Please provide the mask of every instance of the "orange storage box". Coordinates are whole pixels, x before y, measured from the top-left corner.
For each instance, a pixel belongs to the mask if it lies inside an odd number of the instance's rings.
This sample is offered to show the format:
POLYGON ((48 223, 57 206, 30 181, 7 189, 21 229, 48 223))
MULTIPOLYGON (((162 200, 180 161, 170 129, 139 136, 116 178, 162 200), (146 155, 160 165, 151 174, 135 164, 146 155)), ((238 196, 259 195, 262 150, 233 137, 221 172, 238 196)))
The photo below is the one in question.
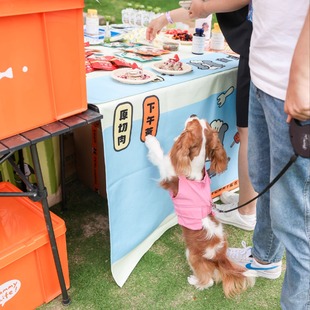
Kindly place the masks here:
MULTIPOLYGON (((0 197, 0 301, 1 309, 8 310, 14 310, 18 309, 31 310, 41 305, 50 301, 62 293, 61 291, 50 245, 41 204, 32 202, 29 198, 21 197, 0 197)), ((67 289, 69 288, 69 276, 65 234, 66 228, 63 220, 51 212, 55 236, 67 289)), ((19 191, 16 187, 11 184, 3 181, 0 185, 0 192, 15 192, 19 191)))
POLYGON ((83 111, 87 109, 85 63, 83 24, 83 16, 84 0, 0 0, 0 36, 1 40, 0 59, 0 140, 5 138, 38 127, 83 111))

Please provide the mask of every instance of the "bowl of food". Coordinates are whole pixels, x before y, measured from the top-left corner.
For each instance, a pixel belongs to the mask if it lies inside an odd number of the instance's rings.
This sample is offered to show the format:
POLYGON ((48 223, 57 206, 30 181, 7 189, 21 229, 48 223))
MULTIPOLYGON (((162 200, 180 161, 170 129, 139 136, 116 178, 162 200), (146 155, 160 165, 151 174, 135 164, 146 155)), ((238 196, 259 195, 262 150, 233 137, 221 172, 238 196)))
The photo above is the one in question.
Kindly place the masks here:
POLYGON ((179 44, 178 42, 174 42, 166 41, 167 42, 163 42, 163 49, 165 50, 174 51, 178 51, 179 49, 179 44))

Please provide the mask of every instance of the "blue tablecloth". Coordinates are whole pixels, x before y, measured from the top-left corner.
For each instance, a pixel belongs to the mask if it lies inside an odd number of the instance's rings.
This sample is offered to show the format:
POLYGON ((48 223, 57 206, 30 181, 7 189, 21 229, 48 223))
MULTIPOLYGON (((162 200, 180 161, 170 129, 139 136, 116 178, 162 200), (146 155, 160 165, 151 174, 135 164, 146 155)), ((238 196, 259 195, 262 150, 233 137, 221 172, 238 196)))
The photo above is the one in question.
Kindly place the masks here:
POLYGON ((211 176, 211 188, 214 194, 218 193, 224 187, 236 186, 238 177, 237 172, 238 144, 233 142, 236 132, 235 105, 235 93, 238 59, 225 54, 209 53, 204 55, 182 60, 193 65, 193 71, 187 74, 176 76, 164 76, 164 81, 139 85, 127 85, 114 80, 109 76, 94 78, 87 80, 88 103, 96 104, 103 115, 102 123, 105 161, 107 194, 109 210, 109 218, 111 245, 111 265, 113 277, 119 286, 123 285, 142 256, 165 231, 177 223, 172 203, 168 193, 159 187, 157 180, 159 176, 157 169, 147 160, 147 150, 144 144, 143 139, 146 130, 150 130, 159 140, 165 152, 168 152, 175 138, 183 130, 185 121, 191 114, 195 114, 213 124, 220 133, 220 137, 230 158, 229 169, 221 175, 211 176), (153 108, 156 113, 152 115, 153 108))

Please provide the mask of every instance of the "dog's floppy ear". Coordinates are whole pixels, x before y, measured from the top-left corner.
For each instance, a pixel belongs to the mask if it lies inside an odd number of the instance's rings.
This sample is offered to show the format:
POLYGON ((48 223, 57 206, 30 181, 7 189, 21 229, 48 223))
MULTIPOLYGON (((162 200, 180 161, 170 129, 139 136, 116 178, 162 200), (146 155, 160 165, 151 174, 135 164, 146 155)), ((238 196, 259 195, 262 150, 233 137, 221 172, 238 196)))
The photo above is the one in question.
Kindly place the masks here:
POLYGON ((207 156, 211 162, 210 170, 216 173, 220 173, 226 170, 227 168, 227 163, 228 161, 226 152, 221 142, 218 137, 218 132, 215 130, 207 123, 207 129, 205 129, 206 140, 206 152, 207 156))
POLYGON ((171 162, 174 168, 177 175, 180 175, 189 176, 191 171, 190 164, 190 146, 192 142, 193 137, 191 132, 185 129, 177 139, 174 144, 170 152, 170 156, 171 162))

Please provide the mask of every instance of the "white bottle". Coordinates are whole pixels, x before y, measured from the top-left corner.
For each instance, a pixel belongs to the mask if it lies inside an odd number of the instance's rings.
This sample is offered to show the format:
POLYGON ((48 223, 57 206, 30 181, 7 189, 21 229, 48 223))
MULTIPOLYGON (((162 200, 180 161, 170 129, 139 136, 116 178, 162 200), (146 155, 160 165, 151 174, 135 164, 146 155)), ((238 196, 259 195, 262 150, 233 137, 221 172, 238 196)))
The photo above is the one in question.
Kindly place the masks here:
POLYGON ((97 10, 93 9, 88 9, 86 19, 86 33, 90 35, 95 35, 99 34, 99 18, 97 12, 97 10))
POLYGON ((211 36, 210 46, 211 50, 219 51, 224 50, 224 37, 221 31, 218 23, 214 23, 214 28, 212 29, 211 36))
POLYGON ((205 39, 204 30, 201 28, 196 28, 195 30, 195 34, 193 35, 192 42, 192 53, 195 54, 200 55, 204 53, 205 45, 205 39))

